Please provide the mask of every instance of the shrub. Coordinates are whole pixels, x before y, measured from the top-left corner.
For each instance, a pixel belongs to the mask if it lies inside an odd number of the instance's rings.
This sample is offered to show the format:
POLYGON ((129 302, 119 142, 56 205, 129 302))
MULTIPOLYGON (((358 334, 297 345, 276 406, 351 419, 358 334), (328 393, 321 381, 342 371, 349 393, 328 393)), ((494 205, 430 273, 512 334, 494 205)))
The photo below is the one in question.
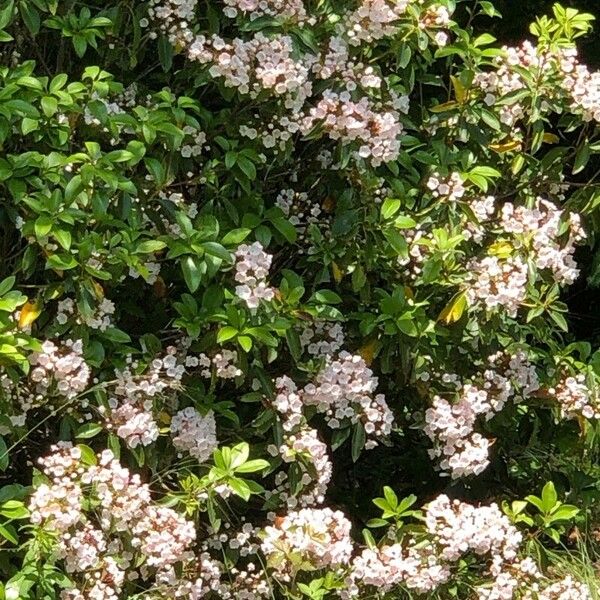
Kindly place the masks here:
POLYGON ((527 41, 506 48, 487 31, 500 15, 491 1, 417 0, 205 0, 152 0, 146 3, 4 0, 0 5, 0 120, 3 256, 0 289, 0 470, 1 598, 83 600, 122 598, 326 599, 421 597, 544 600, 594 597, 600 475, 598 464, 600 352, 574 332, 564 290, 576 281, 594 246, 598 209, 600 75, 579 61, 575 42, 590 32, 593 16, 558 4, 532 24, 527 41))

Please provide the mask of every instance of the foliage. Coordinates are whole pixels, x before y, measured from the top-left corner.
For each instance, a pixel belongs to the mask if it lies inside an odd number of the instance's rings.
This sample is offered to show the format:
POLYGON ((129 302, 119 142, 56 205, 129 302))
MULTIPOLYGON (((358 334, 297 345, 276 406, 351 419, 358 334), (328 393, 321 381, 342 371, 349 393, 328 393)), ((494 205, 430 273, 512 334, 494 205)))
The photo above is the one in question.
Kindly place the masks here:
POLYGON ((2 247, 0 285, 0 600, 139 598, 457 598, 545 600, 594 597, 599 515, 600 351, 571 310, 576 294, 590 294, 598 281, 600 75, 578 59, 577 44, 594 43, 592 15, 567 5, 545 3, 521 44, 505 47, 492 36, 508 23, 488 0, 206 0, 153 0, 141 3, 58 0, 0 0, 0 172, 2 247))

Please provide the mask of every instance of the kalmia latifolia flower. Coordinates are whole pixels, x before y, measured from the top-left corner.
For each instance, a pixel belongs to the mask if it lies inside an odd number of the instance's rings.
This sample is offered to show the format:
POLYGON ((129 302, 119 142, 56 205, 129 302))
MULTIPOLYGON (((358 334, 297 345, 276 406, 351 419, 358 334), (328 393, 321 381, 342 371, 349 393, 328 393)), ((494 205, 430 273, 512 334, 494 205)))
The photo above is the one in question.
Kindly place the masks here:
POLYGON ((211 379, 213 371, 217 378, 222 379, 233 379, 243 374, 241 370, 237 367, 238 355, 235 350, 223 349, 211 358, 202 352, 198 357, 190 356, 186 357, 186 366, 191 368, 196 367, 201 367, 201 376, 211 379))
POLYGON ((528 243, 536 265, 540 269, 550 269, 557 284, 572 284, 578 277, 579 271, 573 258, 576 244, 584 240, 586 236, 581 226, 579 214, 571 213, 568 219, 568 237, 564 243, 560 243, 559 236, 563 211, 558 209, 554 204, 539 197, 533 208, 529 209, 522 206, 516 207, 511 203, 506 203, 502 206, 501 215, 501 227, 507 232, 523 238, 528 243))
MULTIPOLYGON (((378 381, 361 357, 347 352, 341 352, 336 359, 330 358, 323 369, 318 374, 314 384, 307 384, 302 393, 303 404, 316 406, 318 411, 324 414, 328 425, 335 429, 340 427, 346 419, 351 423, 361 422, 368 436, 375 438, 385 437, 392 432, 393 415, 386 402, 383 394, 374 394, 378 381)), ((371 438, 366 444, 366 448, 372 448, 378 444, 371 438)))
POLYGON ((42 407, 52 410, 60 407, 72 414, 80 422, 91 419, 92 415, 87 411, 89 403, 85 397, 73 402, 79 395, 86 391, 91 377, 91 370, 83 356, 83 344, 81 340, 69 340, 60 345, 48 340, 43 342, 39 351, 31 353, 29 360, 31 367, 28 378, 18 384, 6 373, 0 374, 0 383, 5 394, 16 405, 16 414, 10 415, 12 425, 23 426, 30 411, 42 407))
POLYGON ((413 542, 406 545, 397 543, 392 545, 385 545, 381 548, 372 549, 366 548, 353 560, 351 576, 348 581, 350 596, 360 597, 360 591, 364 586, 376 588, 382 592, 389 592, 401 584, 422 594, 433 591, 450 579, 452 573, 450 567, 442 563, 437 555, 431 551, 431 544, 419 549, 413 542))
POLYGON ((38 461, 51 483, 37 486, 29 503, 32 522, 59 533, 58 557, 63 560, 77 587, 64 591, 63 598, 110 598, 118 596, 125 578, 147 580, 161 570, 189 560, 188 551, 196 536, 195 527, 172 509, 153 503, 148 485, 142 483, 138 475, 132 474, 117 461, 111 451, 106 450, 97 456, 96 463, 83 462, 81 449, 64 442, 50 448, 52 453, 38 461), (94 506, 94 527, 87 512, 94 506), (95 595, 83 596, 91 587, 95 595))
POLYGON ((338 323, 329 323, 321 321, 317 321, 302 330, 300 337, 300 342, 303 349, 310 355, 316 357, 325 357, 332 356, 339 352, 343 346, 345 338, 342 325, 338 323))
POLYGON ((347 35, 351 45, 358 45, 375 41, 395 34, 398 30, 398 21, 404 14, 410 2, 409 0, 362 0, 358 8, 346 16, 340 29, 347 35))
POLYGON ((120 405, 117 399, 111 399, 110 405, 113 409, 110 416, 109 425, 109 429, 115 429, 116 434, 125 441, 128 447, 135 448, 140 445, 147 446, 157 440, 159 435, 159 429, 152 412, 153 402, 149 400, 138 402, 125 401, 120 405))
POLYGON ((441 557, 447 561, 456 561, 469 551, 479 555, 490 554, 495 561, 503 562, 515 560, 523 536, 496 505, 476 507, 441 495, 427 505, 425 523, 428 531, 441 549, 441 557))
POLYGON ((264 252, 261 242, 255 242, 251 245, 243 244, 239 246, 235 253, 236 260, 235 267, 235 279, 240 285, 236 286, 236 294, 246 303, 249 308, 257 308, 262 300, 269 301, 274 298, 274 289, 268 286, 266 282, 271 264, 272 260, 272 256, 264 252))
POLYGON ((67 298, 58 302, 56 319, 59 324, 64 325, 72 317, 76 315, 75 322, 84 324, 92 329, 103 331, 112 326, 112 316, 115 311, 115 304, 110 300, 105 298, 100 302, 91 315, 87 315, 77 312, 75 303, 71 298, 67 298))
POLYGON ((286 21, 292 21, 300 25, 309 24, 314 24, 315 19, 309 19, 302 0, 225 0, 226 7, 223 12, 227 17, 234 18, 240 13, 245 14, 252 20, 265 16, 278 17, 286 21))
POLYGON ((289 508, 306 507, 324 503, 328 485, 331 479, 333 466, 329 458, 326 445, 319 439, 317 431, 305 426, 294 432, 284 434, 284 442, 279 448, 274 445, 268 448, 269 453, 274 456, 280 455, 284 463, 292 464, 296 466, 300 474, 301 491, 295 494, 289 476, 284 471, 280 471, 275 478, 276 487, 272 492, 268 492, 266 496, 277 495, 289 508))
POLYGON ((359 147, 354 156, 369 160, 373 167, 392 160, 398 156, 400 149, 399 137, 404 127, 399 120, 399 112, 393 108, 379 107, 367 98, 363 97, 357 102, 351 99, 350 93, 346 92, 338 93, 327 89, 323 94, 321 99, 302 121, 302 130, 307 133, 317 125, 321 125, 331 139, 349 143, 357 143, 359 147))
POLYGON ((465 190, 461 176, 457 173, 451 173, 448 177, 443 177, 438 173, 434 173, 427 181, 427 186, 434 198, 437 198, 451 202, 455 202, 463 197, 465 190))
MULTIPOLYGON (((494 106, 500 98, 512 92, 526 88, 527 84, 520 69, 527 70, 542 89, 537 90, 545 99, 541 107, 544 112, 549 112, 552 101, 566 97, 570 103, 570 110, 575 114, 580 114, 584 121, 593 121, 600 122, 600 73, 590 71, 586 66, 579 63, 575 47, 563 47, 556 49, 541 48, 525 40, 519 47, 503 47, 504 54, 496 58, 496 67, 493 71, 478 73, 474 79, 474 85, 480 87, 484 95, 484 101, 489 106, 494 106)), ((512 126, 525 117, 528 110, 520 101, 499 105, 500 119, 502 123, 512 126)))
POLYGON ((279 378, 276 383, 277 393, 272 405, 283 416, 283 427, 285 431, 292 431, 303 422, 303 407, 313 406, 324 415, 328 425, 334 429, 360 422, 369 438, 365 445, 366 450, 377 446, 376 440, 387 436, 391 433, 394 417, 386 402, 384 394, 374 394, 378 381, 361 357, 342 351, 336 358, 328 356, 324 368, 318 373, 314 383, 309 383, 300 391, 289 377, 279 378))
POLYGON ((171 430, 173 437, 173 444, 180 451, 187 452, 200 462, 205 462, 211 455, 217 446, 216 429, 216 424, 213 411, 209 411, 203 416, 197 410, 192 407, 188 407, 176 413, 171 422, 171 430))
POLYGON ((293 576, 294 555, 318 568, 329 568, 348 564, 353 550, 350 534, 351 525, 342 512, 327 508, 319 509, 304 508, 298 511, 293 511, 280 518, 276 518, 275 523, 265 528, 261 548, 267 559, 274 567, 275 573, 284 581, 293 576))
POLYGON ((519 308, 525 300, 528 274, 527 264, 519 256, 502 259, 497 256, 487 256, 482 259, 472 259, 467 265, 467 269, 470 274, 471 285, 467 289, 467 296, 470 305, 482 305, 488 310, 504 309, 509 316, 515 317, 519 308))
POLYGON ((539 381, 535 370, 524 353, 518 352, 510 356, 500 353, 488 357, 489 367, 473 379, 473 383, 460 384, 458 401, 453 402, 436 395, 433 399, 432 406, 426 410, 424 432, 434 443, 434 448, 429 451, 430 457, 439 460, 438 466, 444 474, 448 474, 455 478, 481 474, 489 464, 490 441, 475 431, 478 420, 489 420, 503 408, 507 401, 512 400, 518 401, 539 389, 539 381))
POLYGON ((30 374, 31 381, 35 383, 36 392, 48 394, 52 389, 69 400, 86 389, 91 372, 83 357, 83 345, 81 341, 74 341, 68 340, 62 348, 49 341, 44 342, 40 352, 36 352, 31 355, 29 361, 32 367, 30 374))
POLYGON ((600 419, 600 402, 595 391, 589 388, 586 382, 586 378, 584 374, 578 374, 574 376, 563 377, 555 387, 549 389, 549 394, 555 397, 560 409, 562 417, 568 419, 575 419, 581 416, 590 419, 600 419))
POLYGON ((103 406, 101 411, 105 414, 107 427, 123 439, 130 448, 149 445, 158 439, 159 429, 154 413, 155 398, 180 389, 183 376, 186 372, 182 351, 174 346, 169 346, 163 357, 155 357, 146 369, 130 356, 127 357, 125 367, 116 371, 115 376, 116 382, 111 390, 113 394, 108 401, 108 413, 103 406))

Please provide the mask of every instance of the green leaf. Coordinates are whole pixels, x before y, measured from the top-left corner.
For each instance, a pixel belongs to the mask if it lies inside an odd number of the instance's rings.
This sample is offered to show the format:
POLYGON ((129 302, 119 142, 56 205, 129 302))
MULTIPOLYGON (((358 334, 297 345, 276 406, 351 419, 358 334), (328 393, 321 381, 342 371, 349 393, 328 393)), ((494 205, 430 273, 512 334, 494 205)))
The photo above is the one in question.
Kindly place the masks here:
POLYGON ((0 514, 10 519, 26 519, 29 515, 29 511, 21 501, 15 500, 9 500, 0 505, 0 514))
POLYGON ((289 243, 294 243, 297 238, 297 233, 294 227, 286 218, 282 217, 276 217, 272 219, 272 222, 275 227, 284 237, 289 243))
POLYGON ((351 448, 351 453, 353 462, 357 461, 363 449, 366 442, 366 433, 363 424, 359 421, 354 425, 352 437, 351 448))
POLYGON ((158 42, 158 54, 160 63, 164 72, 167 72, 171 70, 173 59, 173 48, 171 44, 166 35, 160 35, 158 42))
POLYGON ((13 15, 14 9, 14 0, 9 0, 4 7, 0 9, 0 29, 3 29, 11 23, 13 15))
POLYGON ((384 492, 384 496, 390 508, 395 509, 398 505, 398 498, 394 491, 388 486, 384 486, 383 490, 384 492))
POLYGON ((251 338, 247 336, 240 336, 236 339, 245 352, 249 352, 252 348, 253 345, 252 338, 251 338))
POLYGON ((57 112, 58 108, 58 102, 55 97, 46 96, 41 99, 41 103, 42 109, 44 113, 47 117, 51 117, 57 112))
POLYGON ((70 249, 72 241, 72 237, 70 232, 66 230, 60 229, 56 229, 51 232, 53 236, 59 243, 63 249, 68 250, 70 249))
POLYGON ((87 42, 85 38, 81 35, 76 35, 72 36, 72 41, 74 49, 78 57, 83 57, 87 49, 87 42))
POLYGON ((216 242, 209 242, 211 241, 202 243, 202 247, 208 255, 213 256, 219 258, 228 263, 232 263, 232 256, 230 252, 224 247, 220 244, 216 242))
POLYGON ((77 448, 81 451, 81 460, 83 464, 90 466, 97 465, 97 460, 96 453, 88 446, 84 444, 77 444, 77 448))
POLYGON ((4 525, 5 524, 0 523, 0 536, 4 538, 13 544, 18 545, 19 541, 18 541, 16 529, 12 525, 8 524, 4 525))
POLYGON ((240 228, 229 231, 222 239, 221 243, 226 246, 237 246, 251 233, 251 229, 245 228, 240 228))
POLYGON ((286 339, 288 347, 293 358, 297 362, 301 360, 302 353, 302 349, 301 345, 300 338, 297 331, 291 327, 286 330, 286 339))
POLYGON ((251 495, 251 491, 249 487, 246 482, 240 479, 234 478, 228 479, 228 484, 231 488, 234 493, 239 496, 246 501, 248 501, 251 495))
POLYGON ((367 522, 367 526, 371 528, 375 528, 384 527, 389 525, 389 523, 387 520, 380 518, 375 518, 368 521, 367 522))
POLYGON ((8 468, 10 458, 9 457, 9 453, 8 448, 4 439, 1 435, 0 437, 0 471, 4 471, 8 468))
POLYGON ((89 439, 96 436, 103 430, 102 426, 96 423, 86 423, 76 430, 75 437, 79 439, 89 439))
POLYGON ((22 19, 31 34, 38 34, 40 27, 40 17, 38 12, 32 4, 31 2, 25 2, 21 1, 19 4, 19 8, 20 14, 22 19))
POLYGON ((320 290, 314 293, 314 299, 319 302, 325 304, 338 304, 342 302, 342 300, 340 296, 334 292, 330 290, 320 290))
POLYGON ((551 520, 554 522, 555 521, 570 520, 577 516, 580 512, 580 509, 575 506, 571 505, 560 505, 560 504, 554 508, 552 512, 552 516, 551 520))
POLYGON ((549 513, 556 504, 557 502, 557 493, 554 485, 552 481, 548 481, 545 485, 542 491, 541 500, 542 498, 543 509, 545 513, 549 513))
POLYGON ((399 209, 401 205, 400 200, 388 198, 384 202, 381 208, 381 212, 382 218, 386 220, 393 216, 399 209))
POLYGON ((411 229, 415 227, 417 223, 414 219, 406 215, 400 215, 395 219, 394 224, 396 228, 401 229, 411 229))
POLYGON ((268 461, 261 459, 255 459, 246 462, 240 466, 235 468, 235 471, 239 473, 250 473, 260 471, 265 469, 269 467, 270 465, 268 461))
POLYGON ((584 169, 588 162, 590 157, 590 149, 589 144, 586 139, 586 141, 578 150, 575 159, 572 171, 573 174, 577 174, 584 169))
POLYGON ((233 327, 229 326, 225 326, 218 331, 217 338, 217 343, 222 343, 231 339, 237 336, 239 332, 233 327))
POLYGON ((39 121, 36 119, 32 119, 28 117, 24 117, 21 123, 21 132, 25 135, 37 130, 39 126, 39 121))
POLYGON ((51 230, 53 223, 52 219, 49 215, 41 214, 36 220, 34 226, 35 233, 38 238, 42 238, 46 236, 51 230))
POLYGON ((60 254, 62 255, 57 254, 50 256, 47 260, 47 267, 50 268, 63 271, 73 269, 77 267, 78 263, 72 255, 60 254))
POLYGON ((184 278, 189 290, 192 292, 196 291, 200 285, 203 276, 206 271, 206 264, 201 259, 189 255, 182 258, 180 262, 184 278))
POLYGON ((377 546, 372 534, 368 529, 365 528, 362 530, 363 538, 368 548, 372 549, 372 550, 376 548, 377 546))
POLYGON ((236 164, 250 181, 254 181, 256 178, 256 168, 253 162, 243 156, 238 155, 236 164))
POLYGON ((139 244, 136 249, 135 252, 140 254, 144 254, 158 252, 166 247, 166 243, 162 241, 158 240, 146 240, 139 244))
POLYGON ((568 324, 564 316, 559 312, 550 309, 549 314, 551 318, 558 326, 562 330, 566 332, 568 331, 568 324))
POLYGON ((3 296, 12 289, 14 285, 16 280, 16 276, 9 276, 0 282, 0 296, 3 296))
POLYGON ((117 328, 113 327, 109 327, 102 333, 103 337, 111 341, 116 343, 125 344, 131 342, 130 336, 125 332, 117 328))
POLYGON ((399 330, 406 335, 412 337, 418 336, 418 330, 415 324, 413 317, 410 315, 405 315, 400 318, 396 320, 396 324, 399 330))

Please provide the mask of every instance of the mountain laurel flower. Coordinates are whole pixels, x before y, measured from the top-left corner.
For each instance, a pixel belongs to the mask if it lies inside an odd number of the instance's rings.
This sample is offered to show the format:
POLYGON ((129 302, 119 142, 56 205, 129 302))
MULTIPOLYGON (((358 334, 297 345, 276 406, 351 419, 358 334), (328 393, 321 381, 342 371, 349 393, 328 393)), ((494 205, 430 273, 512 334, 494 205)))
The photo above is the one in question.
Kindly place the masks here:
POLYGON ((274 524, 265 528, 262 537, 261 549, 267 558, 274 566, 275 574, 287 582, 294 574, 298 561, 293 557, 298 557, 316 569, 344 566, 348 564, 353 550, 353 546, 350 535, 351 524, 342 512, 324 508, 320 509, 304 508, 297 511, 291 511, 276 520, 274 524))
POLYGON ((206 415, 201 415, 197 410, 192 407, 188 407, 175 414, 171 421, 171 430, 173 437, 173 445, 180 451, 187 452, 200 462, 204 462, 209 459, 213 451, 217 446, 215 414, 211 411, 207 412, 206 415))
POLYGON ((272 255, 265 253, 261 242, 255 242, 251 245, 243 244, 239 246, 235 253, 235 279, 240 285, 236 286, 236 295, 246 303, 248 307, 253 309, 257 308, 262 300, 269 301, 274 298, 274 289, 266 285, 266 281, 272 261, 272 255))

